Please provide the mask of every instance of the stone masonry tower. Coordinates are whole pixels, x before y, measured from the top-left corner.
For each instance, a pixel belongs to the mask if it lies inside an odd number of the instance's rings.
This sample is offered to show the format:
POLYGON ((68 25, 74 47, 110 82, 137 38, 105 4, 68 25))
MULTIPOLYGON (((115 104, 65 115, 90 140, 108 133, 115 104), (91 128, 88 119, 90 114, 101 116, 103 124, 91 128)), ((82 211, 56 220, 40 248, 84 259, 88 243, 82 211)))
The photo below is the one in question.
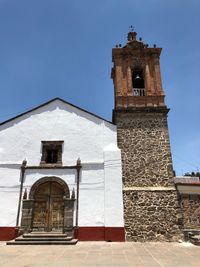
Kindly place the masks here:
POLYGON ((168 132, 167 118, 167 114, 169 110, 166 106, 164 100, 165 95, 162 86, 159 60, 161 52, 161 48, 154 47, 150 48, 139 39, 139 42, 136 38, 136 32, 128 32, 128 42, 124 47, 118 46, 112 50, 112 56, 113 66, 111 76, 114 82, 115 98, 115 106, 113 112, 113 121, 117 125, 118 133, 118 144, 122 152, 123 176, 123 186, 126 238, 126 239, 135 241, 156 240, 175 240, 180 237, 180 229, 181 219, 179 215, 179 207, 177 194, 173 180, 173 171, 168 132))

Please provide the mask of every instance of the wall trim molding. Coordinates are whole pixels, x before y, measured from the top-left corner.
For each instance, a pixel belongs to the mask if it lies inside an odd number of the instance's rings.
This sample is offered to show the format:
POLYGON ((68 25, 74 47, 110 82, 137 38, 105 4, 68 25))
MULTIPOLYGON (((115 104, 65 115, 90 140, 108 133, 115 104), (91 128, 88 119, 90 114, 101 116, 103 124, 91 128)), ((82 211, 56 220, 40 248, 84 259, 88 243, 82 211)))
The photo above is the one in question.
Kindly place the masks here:
POLYGON ((163 187, 159 186, 157 187, 125 187, 124 186, 123 191, 176 191, 175 185, 174 187, 171 186, 167 187, 163 187))

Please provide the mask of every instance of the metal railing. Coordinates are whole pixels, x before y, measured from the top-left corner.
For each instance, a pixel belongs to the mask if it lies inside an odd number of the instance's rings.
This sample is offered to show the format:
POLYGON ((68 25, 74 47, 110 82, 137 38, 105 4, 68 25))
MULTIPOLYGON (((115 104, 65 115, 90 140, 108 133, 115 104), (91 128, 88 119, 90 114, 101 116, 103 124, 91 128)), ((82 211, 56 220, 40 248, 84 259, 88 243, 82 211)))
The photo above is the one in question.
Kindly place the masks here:
POLYGON ((145 92, 145 88, 133 88, 133 96, 145 96, 146 95, 145 92))

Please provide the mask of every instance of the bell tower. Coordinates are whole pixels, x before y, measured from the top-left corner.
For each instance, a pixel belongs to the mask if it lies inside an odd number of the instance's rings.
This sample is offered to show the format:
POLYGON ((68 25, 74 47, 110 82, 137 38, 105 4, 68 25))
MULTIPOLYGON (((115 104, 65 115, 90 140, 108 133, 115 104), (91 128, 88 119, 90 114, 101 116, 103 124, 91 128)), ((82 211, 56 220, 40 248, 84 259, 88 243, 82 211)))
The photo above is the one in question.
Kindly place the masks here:
POLYGON ((181 219, 179 213, 179 206, 177 194, 173 180, 173 170, 168 131, 167 119, 168 109, 164 102, 165 95, 163 90, 160 69, 160 60, 161 48, 151 47, 136 38, 137 32, 129 32, 126 45, 122 47, 121 44, 112 49, 112 57, 113 65, 111 76, 114 84, 115 106, 113 112, 113 122, 117 125, 118 145, 122 152, 122 158, 123 188, 126 236, 127 240, 139 241, 152 240, 175 240, 180 237, 181 219))
POLYGON ((166 107, 164 101, 164 92, 162 86, 161 76, 160 71, 160 65, 159 60, 162 48, 157 48, 155 44, 153 48, 149 48, 147 44, 144 44, 140 37, 140 41, 136 41, 136 32, 128 32, 128 41, 126 45, 122 48, 118 46, 112 50, 112 57, 114 65, 112 72, 112 78, 114 82, 115 94, 115 110, 120 109, 129 109, 135 107, 166 107))

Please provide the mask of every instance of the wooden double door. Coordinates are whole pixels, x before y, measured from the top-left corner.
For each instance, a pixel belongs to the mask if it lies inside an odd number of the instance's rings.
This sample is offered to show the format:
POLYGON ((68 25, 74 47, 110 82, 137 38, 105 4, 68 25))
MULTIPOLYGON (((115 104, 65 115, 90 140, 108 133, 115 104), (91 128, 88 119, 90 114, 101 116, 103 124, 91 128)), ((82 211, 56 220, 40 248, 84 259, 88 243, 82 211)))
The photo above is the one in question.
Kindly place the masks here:
POLYGON ((35 192, 34 199, 34 206, 33 215, 32 230, 37 231, 61 231, 63 230, 64 220, 64 191, 62 187, 59 183, 52 181, 47 181, 49 182, 45 182, 39 186, 35 192))

